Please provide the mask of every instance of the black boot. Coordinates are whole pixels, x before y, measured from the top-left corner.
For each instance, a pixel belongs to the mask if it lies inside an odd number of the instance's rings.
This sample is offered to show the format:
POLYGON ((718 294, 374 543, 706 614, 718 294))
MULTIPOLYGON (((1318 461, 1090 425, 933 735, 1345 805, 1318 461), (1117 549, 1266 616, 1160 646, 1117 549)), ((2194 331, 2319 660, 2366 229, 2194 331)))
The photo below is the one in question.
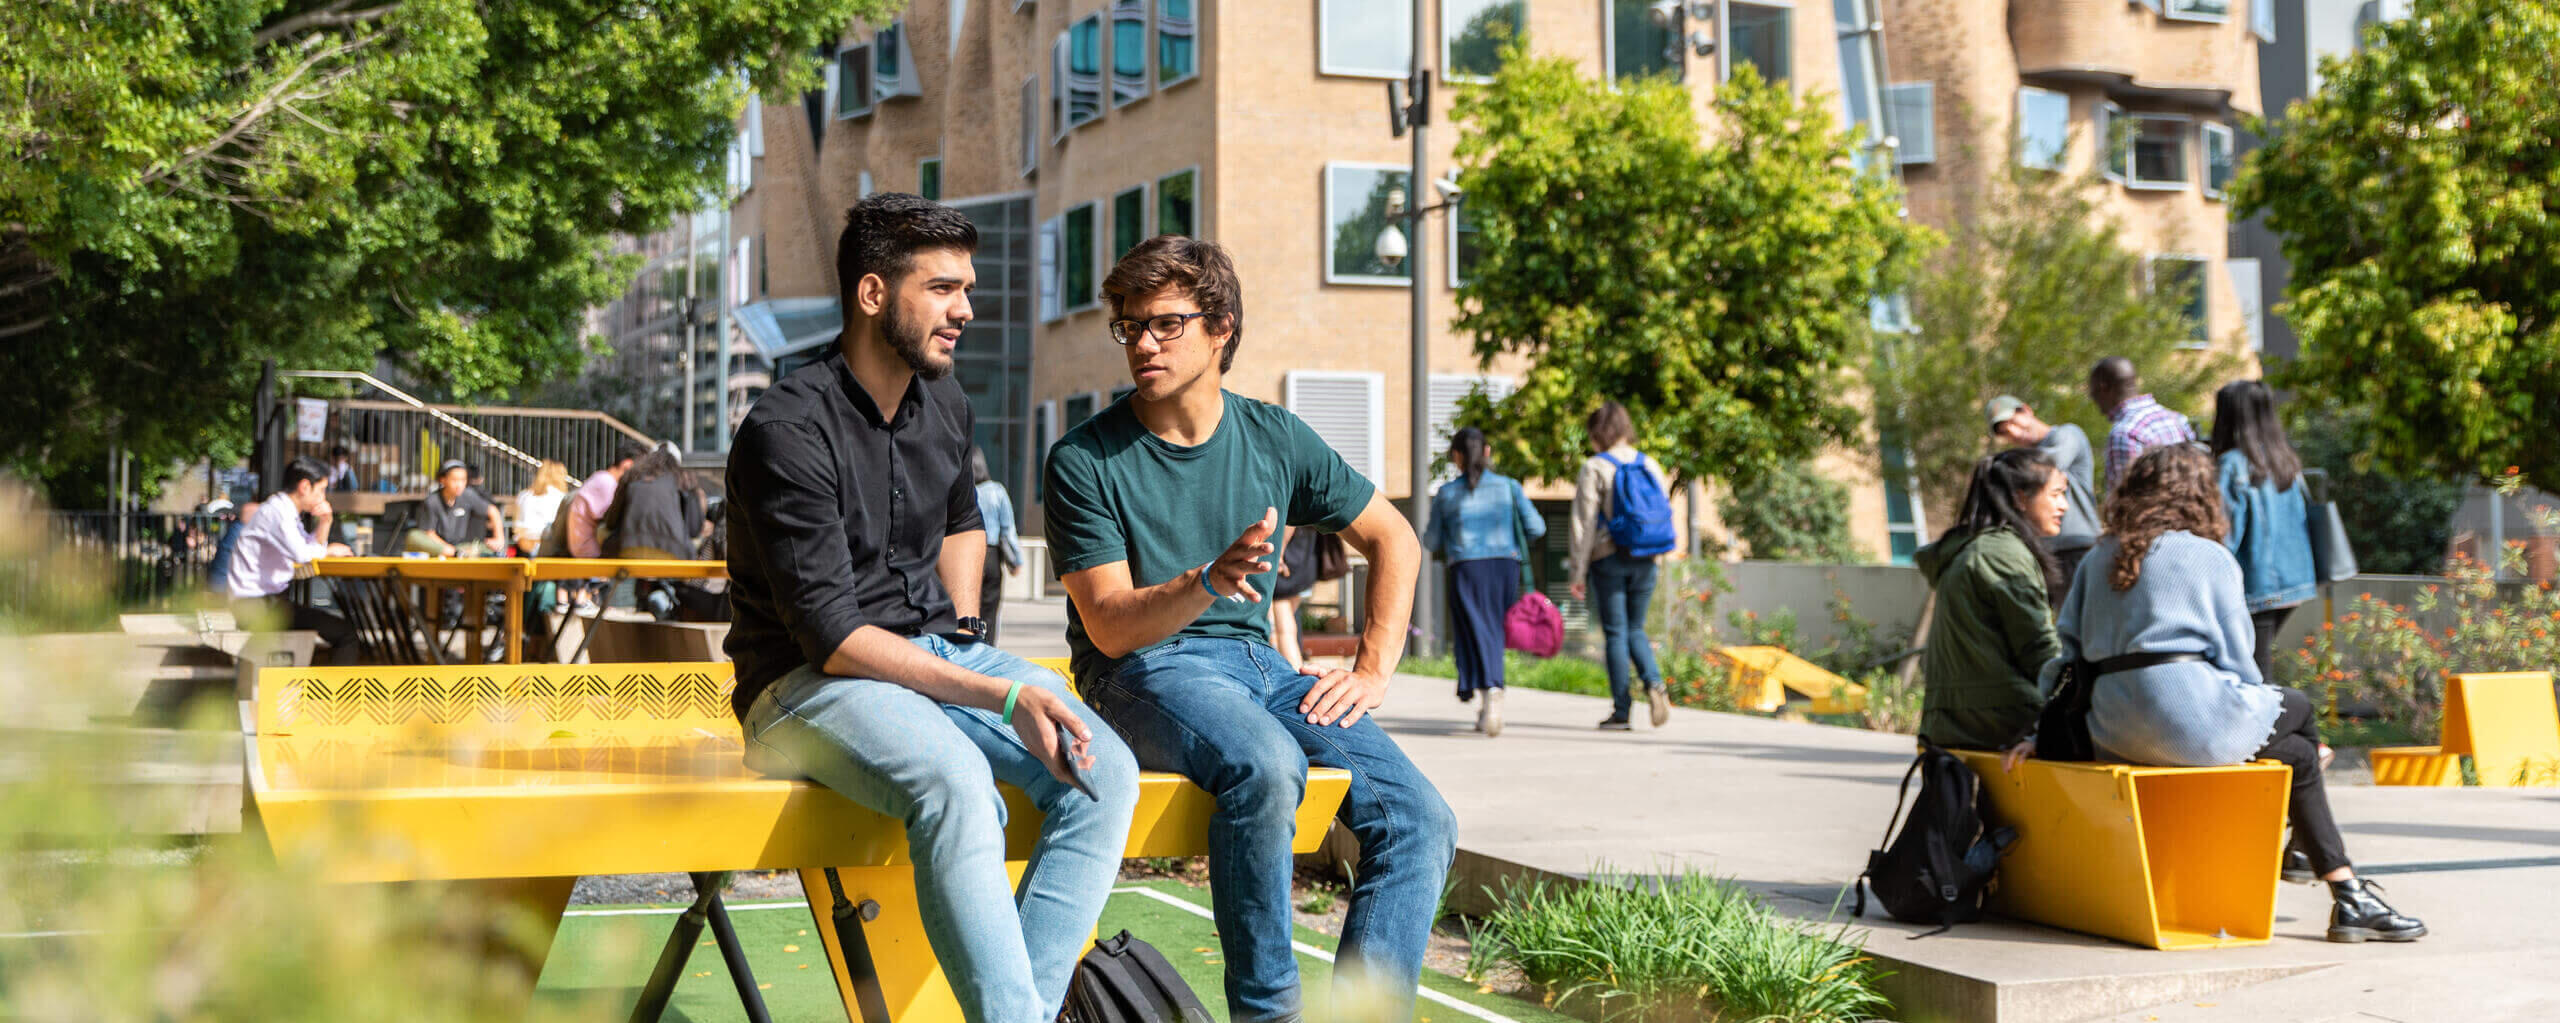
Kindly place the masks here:
POLYGON ((2399 913, 2381 899, 2379 886, 2363 878, 2352 878, 2328 883, 2335 903, 2327 937, 2331 942, 2356 943, 2372 940, 2398 942, 2413 941, 2428 934, 2425 925, 2417 919, 2399 913))
POLYGON ((2300 884, 2312 884, 2317 878, 2308 854, 2298 847, 2288 846, 2284 851, 2280 873, 2281 880, 2287 883, 2300 884))

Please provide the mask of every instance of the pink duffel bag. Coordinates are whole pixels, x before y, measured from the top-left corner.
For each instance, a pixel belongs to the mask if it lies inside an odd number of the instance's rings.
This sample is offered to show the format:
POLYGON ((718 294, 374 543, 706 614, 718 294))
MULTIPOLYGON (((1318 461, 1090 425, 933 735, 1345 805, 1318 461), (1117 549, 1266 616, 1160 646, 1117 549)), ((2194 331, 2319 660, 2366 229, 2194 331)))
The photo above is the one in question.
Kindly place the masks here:
POLYGON ((1505 644, 1507 648, 1542 657, 1553 657, 1560 651, 1563 635, 1563 622, 1559 610, 1546 596, 1534 590, 1524 594, 1508 611, 1505 618, 1505 644))

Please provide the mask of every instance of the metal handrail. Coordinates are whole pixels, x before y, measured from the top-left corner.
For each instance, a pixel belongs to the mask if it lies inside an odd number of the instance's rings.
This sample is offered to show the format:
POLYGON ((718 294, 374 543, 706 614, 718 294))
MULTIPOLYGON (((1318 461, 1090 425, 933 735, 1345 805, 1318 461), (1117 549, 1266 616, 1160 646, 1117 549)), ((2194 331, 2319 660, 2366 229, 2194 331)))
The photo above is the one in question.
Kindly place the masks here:
MULTIPOLYGON (((496 406, 464 406, 439 404, 424 406, 430 410, 437 410, 460 415, 509 416, 535 418, 591 420, 611 428, 640 443, 655 444, 653 439, 610 414, 591 410, 496 406)), ((400 402, 359 399, 340 399, 336 402, 343 408, 362 410, 396 410, 413 407, 400 402)))
POLYGON ((447 425, 479 441, 487 447, 514 458, 531 467, 540 467, 542 460, 505 443, 402 391, 366 373, 358 371, 306 370, 287 370, 278 375, 295 378, 351 380, 366 384, 392 396, 412 409, 426 413, 447 425))

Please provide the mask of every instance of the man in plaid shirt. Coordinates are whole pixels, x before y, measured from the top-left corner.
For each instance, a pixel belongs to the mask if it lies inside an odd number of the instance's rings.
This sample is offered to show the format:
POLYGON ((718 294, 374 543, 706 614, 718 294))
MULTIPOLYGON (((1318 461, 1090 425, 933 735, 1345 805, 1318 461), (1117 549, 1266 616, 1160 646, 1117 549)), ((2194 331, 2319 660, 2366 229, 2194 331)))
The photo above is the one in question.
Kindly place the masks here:
POLYGON ((2187 416, 2157 403, 2150 394, 2142 393, 2136 369, 2128 359, 2113 355, 2097 362, 2090 371, 2088 385, 2089 398, 2112 420, 2106 447, 2106 470, 2107 492, 2111 495, 2129 467, 2145 450, 2171 444, 2198 442, 2187 416))

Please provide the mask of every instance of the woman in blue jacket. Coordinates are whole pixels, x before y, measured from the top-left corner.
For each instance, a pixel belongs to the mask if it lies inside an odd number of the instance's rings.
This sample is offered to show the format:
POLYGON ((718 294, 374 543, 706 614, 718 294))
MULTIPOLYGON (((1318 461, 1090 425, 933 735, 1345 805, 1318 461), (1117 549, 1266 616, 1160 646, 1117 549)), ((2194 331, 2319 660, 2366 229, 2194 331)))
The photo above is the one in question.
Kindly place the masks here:
POLYGON ((2218 391, 2210 446, 2218 464, 2218 485, 2230 528, 2223 540, 2242 568, 2244 597, 2256 638, 2255 659, 2261 677, 2272 685, 2275 636, 2296 608, 2316 594, 2317 582, 2306 516, 2307 506, 2300 462, 2276 414, 2273 393, 2259 380, 2242 380, 2226 385, 2218 391))
POLYGON ((1469 426, 1454 432, 1449 453, 1450 464, 1460 475, 1435 491, 1423 541, 1425 549, 1446 563, 1454 649, 1458 668, 1457 696, 1463 703, 1481 689, 1486 697, 1479 703, 1477 728, 1492 738, 1502 731, 1501 700, 1504 690, 1505 615, 1519 596, 1526 541, 1544 536, 1545 524, 1517 481, 1491 471, 1488 445, 1481 430, 1469 426))

